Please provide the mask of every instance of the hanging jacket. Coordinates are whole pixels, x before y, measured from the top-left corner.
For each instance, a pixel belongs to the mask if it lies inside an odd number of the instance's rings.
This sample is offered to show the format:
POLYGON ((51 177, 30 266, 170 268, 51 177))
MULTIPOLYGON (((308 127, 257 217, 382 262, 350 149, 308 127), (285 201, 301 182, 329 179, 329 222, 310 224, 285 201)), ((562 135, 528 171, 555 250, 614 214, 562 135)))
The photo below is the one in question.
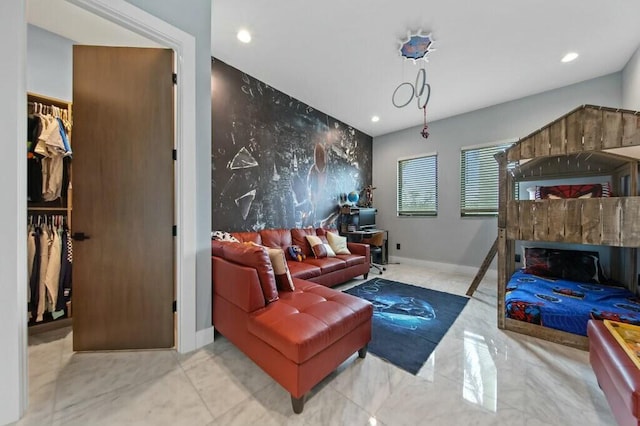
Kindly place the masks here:
POLYGON ((58 289, 61 263, 62 249, 60 235, 57 229, 55 227, 51 233, 51 243, 47 265, 47 269, 45 283, 49 303, 46 308, 49 311, 54 311, 57 302, 58 294, 58 289))
POLYGON ((40 116, 43 128, 40 135, 34 151, 43 156, 42 161, 42 197, 44 201, 53 201, 60 197, 62 187, 63 175, 63 158, 66 152, 63 140, 61 135, 59 123, 57 119, 50 115, 40 116))
POLYGON ((41 228, 40 241, 40 271, 38 285, 38 299, 36 317, 35 321, 39 322, 43 320, 43 315, 46 308, 46 276, 49 257, 49 251, 52 241, 50 236, 45 228, 41 228))
POLYGON ((30 233, 29 238, 33 243, 34 248, 34 252, 29 281, 29 305, 30 319, 35 319, 37 315, 37 311, 39 299, 39 292, 40 270, 41 263, 40 261, 41 251, 40 242, 41 244, 40 233, 40 227, 34 227, 30 233))
POLYGON ((41 164, 42 155, 36 153, 35 150, 40 134, 42 126, 40 116, 33 115, 28 117, 27 150, 27 169, 28 177, 27 182, 28 194, 28 201, 33 202, 42 202, 42 162, 41 164))

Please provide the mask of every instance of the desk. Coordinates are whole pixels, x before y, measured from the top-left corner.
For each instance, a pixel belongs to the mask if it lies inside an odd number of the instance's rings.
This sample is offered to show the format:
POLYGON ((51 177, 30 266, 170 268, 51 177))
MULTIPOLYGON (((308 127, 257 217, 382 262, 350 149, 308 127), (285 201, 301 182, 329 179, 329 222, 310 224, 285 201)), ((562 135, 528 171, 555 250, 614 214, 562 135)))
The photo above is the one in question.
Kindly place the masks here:
POLYGON ((363 238, 370 238, 374 234, 380 232, 384 232, 384 243, 382 247, 382 256, 381 263, 384 264, 388 264, 388 231, 380 229, 370 229, 362 231, 353 231, 341 233, 347 237, 348 242, 361 242, 363 238))

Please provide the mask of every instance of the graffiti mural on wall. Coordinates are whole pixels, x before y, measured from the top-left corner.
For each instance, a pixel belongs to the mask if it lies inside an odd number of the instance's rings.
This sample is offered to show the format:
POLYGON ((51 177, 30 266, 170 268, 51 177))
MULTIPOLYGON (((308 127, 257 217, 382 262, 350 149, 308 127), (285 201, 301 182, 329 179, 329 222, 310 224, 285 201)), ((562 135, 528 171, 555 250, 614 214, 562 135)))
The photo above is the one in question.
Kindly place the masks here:
POLYGON ((212 222, 213 229, 236 231, 333 225, 338 217, 340 194, 362 189, 371 183, 372 138, 357 130, 263 83, 216 59, 212 64, 212 222))

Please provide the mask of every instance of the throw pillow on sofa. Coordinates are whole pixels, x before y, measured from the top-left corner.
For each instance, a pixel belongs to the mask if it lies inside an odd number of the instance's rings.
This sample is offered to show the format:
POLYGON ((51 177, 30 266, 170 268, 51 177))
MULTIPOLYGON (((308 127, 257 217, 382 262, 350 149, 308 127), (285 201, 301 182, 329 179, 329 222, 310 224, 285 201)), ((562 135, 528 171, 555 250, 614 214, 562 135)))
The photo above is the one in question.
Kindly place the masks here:
POLYGON ((216 231, 211 232, 211 239, 214 240, 219 241, 240 242, 239 240, 229 233, 224 231, 218 231, 220 230, 216 231))
POLYGON ((326 235, 321 235, 319 234, 317 235, 324 245, 327 252, 327 257, 334 257, 337 255, 329 244, 326 235))
POLYGON ((269 256, 273 269, 278 289, 282 291, 294 291, 295 289, 289 269, 286 260, 285 254, 282 249, 274 248, 267 248, 269 256))
POLYGON ((327 252, 323 242, 317 236, 307 235, 306 237, 310 245, 313 256, 317 259, 323 258, 327 257, 327 252))
POLYGON ((327 257, 335 257, 336 255, 336 254, 332 248, 327 242, 323 242, 323 246, 324 245, 327 252, 327 257))
POLYGON ((338 235, 332 232, 326 232, 326 236, 328 243, 336 254, 351 254, 347 247, 347 238, 338 235))
POLYGON ((306 237, 308 241, 311 248, 313 254, 316 259, 328 257, 335 257, 335 253, 332 249, 328 243, 324 243, 320 237, 316 236, 307 235, 306 237))
POLYGON ((254 243, 248 244, 229 242, 224 244, 222 248, 225 259, 243 265, 255 268, 256 269, 265 300, 268 303, 278 300, 278 292, 273 267, 267 249, 254 243))

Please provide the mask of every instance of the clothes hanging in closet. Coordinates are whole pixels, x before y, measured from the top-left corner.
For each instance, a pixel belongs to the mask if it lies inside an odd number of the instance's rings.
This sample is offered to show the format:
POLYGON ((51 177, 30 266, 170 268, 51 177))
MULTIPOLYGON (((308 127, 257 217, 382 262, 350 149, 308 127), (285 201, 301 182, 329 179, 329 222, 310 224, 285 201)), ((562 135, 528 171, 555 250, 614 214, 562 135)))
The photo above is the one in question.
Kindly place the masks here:
POLYGON ((70 131, 71 125, 68 119, 68 111, 57 107, 43 105, 37 102, 29 103, 34 112, 28 116, 28 200, 34 202, 57 200, 66 190, 68 185, 69 163, 72 152, 68 136, 70 131))
POLYGON ((65 225, 63 216, 44 216, 40 215, 29 217, 28 240, 28 307, 30 320, 37 322, 43 321, 45 313, 50 313, 54 320, 64 315, 66 303, 70 300, 72 287, 71 274, 72 256, 70 231, 65 225))

